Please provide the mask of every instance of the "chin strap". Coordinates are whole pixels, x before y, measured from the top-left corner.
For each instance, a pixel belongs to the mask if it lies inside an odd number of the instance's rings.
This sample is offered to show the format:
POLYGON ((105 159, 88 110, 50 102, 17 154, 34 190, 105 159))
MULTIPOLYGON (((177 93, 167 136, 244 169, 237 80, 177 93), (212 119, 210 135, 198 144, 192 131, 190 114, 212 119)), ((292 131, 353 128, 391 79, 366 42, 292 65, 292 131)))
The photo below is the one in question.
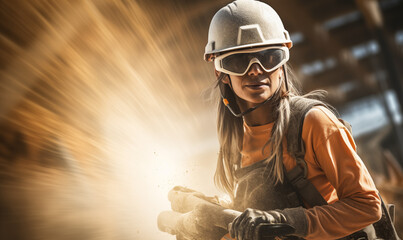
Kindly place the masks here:
MULTIPOLYGON (((269 101, 276 95, 278 94, 280 87, 281 89, 282 79, 281 77, 281 81, 279 85, 274 94, 267 98, 266 100, 251 108, 250 108, 243 112, 237 113, 233 110, 227 98, 225 98, 223 89, 220 84, 219 86, 220 92, 222 100, 224 104, 235 117, 242 117, 247 114, 255 110, 269 101)), ((287 93, 289 91, 286 70, 285 65, 283 65, 283 68, 285 83, 287 93)), ((228 74, 221 73, 217 80, 217 81, 221 81, 227 76, 228 76, 230 83, 232 89, 232 85, 231 80, 228 74)))

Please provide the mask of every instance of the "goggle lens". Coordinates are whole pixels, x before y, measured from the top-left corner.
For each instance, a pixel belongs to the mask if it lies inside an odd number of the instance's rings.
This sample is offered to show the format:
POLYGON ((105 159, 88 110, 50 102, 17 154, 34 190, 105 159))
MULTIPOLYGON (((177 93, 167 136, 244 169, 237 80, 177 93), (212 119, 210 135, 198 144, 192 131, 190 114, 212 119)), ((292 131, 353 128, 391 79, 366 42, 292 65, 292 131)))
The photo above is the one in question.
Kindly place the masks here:
POLYGON ((261 51, 257 52, 242 52, 233 54, 226 56, 219 60, 220 64, 221 70, 226 70, 227 73, 231 73, 239 75, 245 74, 252 63, 258 61, 264 69, 266 71, 271 71, 278 67, 284 63, 288 60, 288 49, 284 48, 272 48, 261 51), (252 59, 254 61, 251 63, 252 59))

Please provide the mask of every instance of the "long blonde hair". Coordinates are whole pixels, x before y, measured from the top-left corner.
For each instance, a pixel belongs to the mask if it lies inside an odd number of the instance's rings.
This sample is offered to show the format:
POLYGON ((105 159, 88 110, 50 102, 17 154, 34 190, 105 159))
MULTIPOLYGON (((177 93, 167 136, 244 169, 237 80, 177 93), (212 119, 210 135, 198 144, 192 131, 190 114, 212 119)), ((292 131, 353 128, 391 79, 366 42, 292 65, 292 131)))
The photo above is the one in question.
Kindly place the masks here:
MULTIPOLYGON (((214 180, 217 187, 227 193, 233 200, 236 181, 234 176, 234 172, 239 165, 241 158, 240 152, 242 147, 243 131, 243 119, 240 117, 236 117, 229 112, 226 108, 220 97, 218 108, 217 129, 220 148, 214 180)), ((283 81, 278 92, 268 104, 273 104, 275 122, 271 133, 271 137, 268 141, 263 149, 270 144, 270 154, 265 162, 275 161, 272 168, 268 169, 270 174, 275 182, 283 182, 284 178, 282 159, 282 142, 285 136, 287 130, 291 112, 289 98, 290 97, 299 95, 299 91, 295 84, 295 77, 290 67, 283 68, 288 72, 283 76, 287 76, 287 80, 283 81), (286 90, 285 83, 287 81, 288 87, 288 91, 286 90)), ((224 83, 221 81, 223 77, 229 77, 221 75, 217 79, 216 87, 222 89, 224 95, 230 102, 235 103, 235 98, 234 94, 230 88, 224 87, 224 83)), ((239 107, 235 104, 231 104, 235 111, 240 112, 239 107)))

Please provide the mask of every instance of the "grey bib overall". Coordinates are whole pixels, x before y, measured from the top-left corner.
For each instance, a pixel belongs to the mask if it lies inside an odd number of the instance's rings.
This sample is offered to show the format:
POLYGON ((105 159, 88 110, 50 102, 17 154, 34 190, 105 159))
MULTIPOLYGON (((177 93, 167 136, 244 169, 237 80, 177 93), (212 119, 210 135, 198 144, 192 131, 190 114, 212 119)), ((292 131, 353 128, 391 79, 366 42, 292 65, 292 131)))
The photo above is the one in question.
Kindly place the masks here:
MULTIPOLYGON (((312 206, 323 205, 327 203, 316 189, 306 178, 306 164, 304 160, 305 153, 302 138, 302 131, 303 121, 307 112, 313 107, 319 105, 325 105, 321 102, 313 99, 309 99, 301 97, 293 97, 290 102, 292 110, 293 109, 289 125, 290 126, 287 135, 287 148, 289 153, 297 161, 297 167, 285 174, 285 178, 283 183, 275 183, 269 175, 269 170, 273 161, 267 163, 263 160, 246 167, 235 170, 235 177, 237 180, 237 186, 234 201, 234 208, 239 211, 243 211, 247 208, 259 209, 265 211, 270 210, 290 208, 304 206, 302 199, 312 206), (301 183, 301 178, 304 184, 301 183)), ((382 201, 383 217, 379 222, 369 226, 365 229, 343 238, 351 240, 399 239, 393 226, 390 221, 389 216, 382 201), (378 230, 381 224, 384 229, 382 232, 378 230)), ((296 237, 288 237, 284 239, 304 239, 296 237)))

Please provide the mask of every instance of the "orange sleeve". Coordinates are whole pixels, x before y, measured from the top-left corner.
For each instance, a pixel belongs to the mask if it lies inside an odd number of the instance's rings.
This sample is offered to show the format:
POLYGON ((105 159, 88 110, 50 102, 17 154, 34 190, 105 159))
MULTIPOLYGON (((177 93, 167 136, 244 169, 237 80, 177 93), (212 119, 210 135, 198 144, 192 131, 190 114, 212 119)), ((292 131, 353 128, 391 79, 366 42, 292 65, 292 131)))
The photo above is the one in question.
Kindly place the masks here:
POLYGON ((329 204, 325 206, 318 206, 308 209, 306 213, 308 221, 308 234, 305 238, 310 240, 323 239, 336 239, 350 234, 361 229, 378 220, 381 216, 381 204, 379 196, 373 181, 370 175, 362 161, 356 152, 356 147, 353 139, 351 135, 348 131, 329 110, 323 107, 316 107, 309 111, 305 119, 302 136, 306 149, 305 161, 307 162, 308 170, 308 178, 319 191, 329 204))

